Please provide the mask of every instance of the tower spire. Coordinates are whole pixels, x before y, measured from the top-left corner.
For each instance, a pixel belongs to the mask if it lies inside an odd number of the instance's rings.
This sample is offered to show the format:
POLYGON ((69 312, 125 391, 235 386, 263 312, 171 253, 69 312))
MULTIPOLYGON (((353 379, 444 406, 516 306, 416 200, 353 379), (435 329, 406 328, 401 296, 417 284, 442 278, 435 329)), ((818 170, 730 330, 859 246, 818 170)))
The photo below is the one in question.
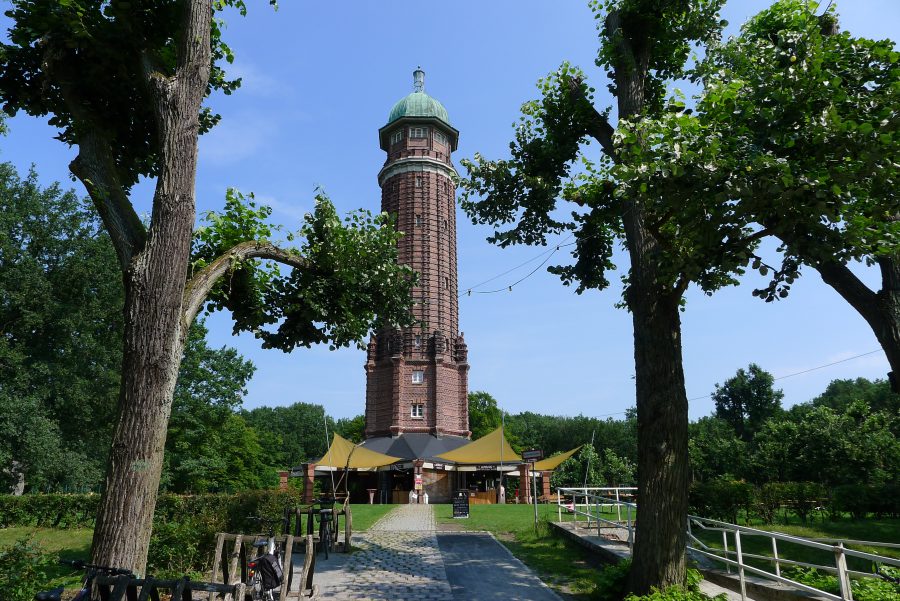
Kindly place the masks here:
POLYGON ((421 68, 419 65, 413 73, 414 77, 414 92, 424 92, 424 82, 425 72, 421 68))

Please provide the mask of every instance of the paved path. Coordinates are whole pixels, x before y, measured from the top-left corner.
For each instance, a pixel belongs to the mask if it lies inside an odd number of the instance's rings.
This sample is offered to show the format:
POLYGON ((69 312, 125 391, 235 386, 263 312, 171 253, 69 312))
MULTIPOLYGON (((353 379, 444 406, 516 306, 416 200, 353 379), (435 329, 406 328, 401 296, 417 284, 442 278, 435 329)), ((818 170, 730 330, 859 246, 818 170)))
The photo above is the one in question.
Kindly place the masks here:
POLYGON ((367 532, 353 535, 354 552, 349 555, 334 553, 325 561, 320 555, 314 578, 320 587, 322 598, 340 601, 358 600, 435 601, 453 601, 453 597, 437 542, 432 507, 424 505, 401 505, 382 518, 367 532))
POLYGON ((443 557, 447 575, 455 601, 471 600, 550 601, 560 601, 560 597, 547 586, 489 533, 441 533, 438 537, 438 544, 443 557))
POLYGON ((424 505, 401 505, 377 522, 369 531, 354 535, 354 552, 350 554, 334 553, 326 560, 319 555, 314 578, 321 590, 321 598, 339 601, 361 600, 384 601, 443 601, 484 600, 559 601, 558 597, 490 535, 482 533, 436 533, 433 507, 424 505))

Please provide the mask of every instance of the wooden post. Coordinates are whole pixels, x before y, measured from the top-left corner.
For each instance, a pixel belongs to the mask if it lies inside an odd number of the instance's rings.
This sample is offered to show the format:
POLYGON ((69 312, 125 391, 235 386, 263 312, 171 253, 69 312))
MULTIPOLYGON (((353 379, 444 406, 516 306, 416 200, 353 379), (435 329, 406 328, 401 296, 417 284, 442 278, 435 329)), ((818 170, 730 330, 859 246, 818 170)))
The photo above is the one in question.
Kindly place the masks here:
POLYGON ((283 576, 279 600, 282 601, 286 601, 289 591, 292 578, 293 567, 292 560, 292 550, 294 537, 289 534, 286 537, 284 548, 283 563, 283 576))
POLYGON ((225 584, 235 584, 236 582, 240 582, 240 578, 235 579, 238 573, 239 565, 238 566, 243 536, 242 534, 237 534, 235 538, 235 542, 231 559, 229 563, 230 582, 225 582, 225 584))
POLYGON ((352 511, 348 503, 346 506, 345 525, 345 552, 349 553, 352 548, 351 542, 352 534, 352 511))
MULTIPOLYGON (((221 565, 222 554, 224 543, 224 533, 218 533, 216 537, 216 545, 211 576, 212 581, 215 582, 221 565)), ((209 601, 215 601, 215 593, 210 592, 209 597, 209 601)), ((224 585, 228 583, 223 580, 224 585)))

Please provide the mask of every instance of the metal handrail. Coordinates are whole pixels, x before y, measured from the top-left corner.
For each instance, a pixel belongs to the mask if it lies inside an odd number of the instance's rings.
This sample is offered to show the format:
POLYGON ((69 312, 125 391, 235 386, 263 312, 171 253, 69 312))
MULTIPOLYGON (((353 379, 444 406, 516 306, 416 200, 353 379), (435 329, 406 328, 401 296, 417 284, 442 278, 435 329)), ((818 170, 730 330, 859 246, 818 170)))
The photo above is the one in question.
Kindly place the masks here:
MULTIPOLYGON (((890 548, 897 548, 900 544, 834 539, 812 540, 776 532, 767 531, 692 515, 688 515, 687 532, 689 539, 687 549, 724 564, 728 573, 735 566, 738 571, 742 600, 746 600, 746 572, 754 574, 838 601, 852 601, 850 577, 878 577, 874 574, 848 569, 846 560, 848 556, 888 565, 900 567, 900 560, 876 554, 845 548, 844 543, 890 548), (840 595, 836 595, 781 576, 781 564, 814 568, 837 575, 840 588, 840 595), (835 567, 807 563, 778 557, 777 540, 833 553, 835 557, 835 567), (742 552, 741 534, 748 536, 758 536, 770 539, 773 553, 769 556, 742 552), (693 534, 692 525, 709 532, 722 532, 722 549, 710 547, 693 534), (754 559, 774 563, 775 573, 747 564, 744 559, 754 559), (729 532, 734 540, 735 550, 730 550, 728 544, 729 532), (826 541, 833 541, 838 544, 827 544, 826 541)), ((576 515, 588 516, 588 529, 595 520, 599 535, 601 523, 627 528, 629 548, 633 549, 634 535, 634 522, 631 517, 631 511, 637 509, 637 504, 621 500, 619 492, 624 489, 610 487, 601 489, 571 488, 559 488, 557 501, 560 522, 563 506, 576 515), (616 506, 618 520, 610 520, 600 516, 601 507, 616 506), (616 499, 591 493, 600 490, 615 491, 616 499), (562 503, 562 495, 569 495, 573 498, 571 509, 562 503), (627 512, 627 521, 621 521, 621 510, 624 506, 627 512), (578 504, 578 497, 584 497, 584 504, 578 504), (591 513, 592 508, 596 509, 596 514, 591 513)))

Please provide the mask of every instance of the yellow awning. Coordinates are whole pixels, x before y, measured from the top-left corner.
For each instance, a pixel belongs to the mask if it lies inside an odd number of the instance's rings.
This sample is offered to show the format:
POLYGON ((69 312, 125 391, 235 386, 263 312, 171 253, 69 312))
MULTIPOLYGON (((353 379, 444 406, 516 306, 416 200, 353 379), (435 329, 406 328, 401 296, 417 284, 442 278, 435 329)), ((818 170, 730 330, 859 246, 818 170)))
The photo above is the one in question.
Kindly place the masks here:
POLYGON ((500 427, 496 430, 475 441, 453 450, 436 456, 445 460, 463 464, 510 463, 521 463, 522 459, 513 450, 502 434, 500 427))
POLYGON ((581 445, 573 449, 564 453, 547 458, 537 462, 534 465, 534 471, 551 471, 557 468, 562 463, 568 459, 582 448, 585 445, 581 445))
POLYGON ((334 434, 333 442, 320 460, 317 466, 329 467, 343 469, 347 467, 360 469, 373 468, 389 465, 402 460, 400 458, 387 455, 358 446, 338 435, 334 434))

